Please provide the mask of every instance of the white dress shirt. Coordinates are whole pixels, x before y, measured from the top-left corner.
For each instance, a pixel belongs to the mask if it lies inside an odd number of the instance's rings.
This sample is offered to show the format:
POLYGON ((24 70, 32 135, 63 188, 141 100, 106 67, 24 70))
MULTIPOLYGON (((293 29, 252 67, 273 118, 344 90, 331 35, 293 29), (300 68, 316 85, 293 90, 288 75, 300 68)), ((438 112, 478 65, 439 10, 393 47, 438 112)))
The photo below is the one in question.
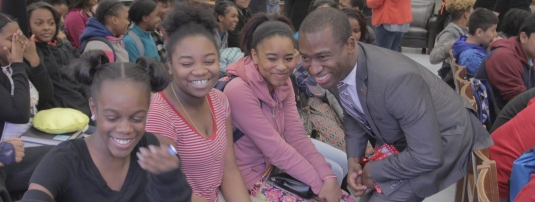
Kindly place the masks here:
POLYGON ((347 89, 346 89, 349 94, 351 98, 351 103, 352 101, 353 106, 356 106, 356 109, 360 111, 360 112, 364 114, 364 112, 357 93, 356 77, 357 67, 357 63, 356 63, 353 69, 350 73, 345 79, 340 82, 342 82, 348 85, 347 89))

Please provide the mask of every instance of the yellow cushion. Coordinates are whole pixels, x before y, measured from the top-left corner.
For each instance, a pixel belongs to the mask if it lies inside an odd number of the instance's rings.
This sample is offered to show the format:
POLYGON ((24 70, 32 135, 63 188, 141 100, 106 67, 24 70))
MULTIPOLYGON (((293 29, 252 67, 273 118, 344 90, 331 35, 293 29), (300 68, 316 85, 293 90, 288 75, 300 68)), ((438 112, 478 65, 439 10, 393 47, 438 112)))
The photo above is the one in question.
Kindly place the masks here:
POLYGON ((83 113, 75 109, 67 108, 54 108, 52 109, 44 110, 40 111, 34 116, 33 121, 33 126, 39 130, 51 134, 61 134, 75 132, 84 129, 88 125, 89 121, 89 117, 83 113))

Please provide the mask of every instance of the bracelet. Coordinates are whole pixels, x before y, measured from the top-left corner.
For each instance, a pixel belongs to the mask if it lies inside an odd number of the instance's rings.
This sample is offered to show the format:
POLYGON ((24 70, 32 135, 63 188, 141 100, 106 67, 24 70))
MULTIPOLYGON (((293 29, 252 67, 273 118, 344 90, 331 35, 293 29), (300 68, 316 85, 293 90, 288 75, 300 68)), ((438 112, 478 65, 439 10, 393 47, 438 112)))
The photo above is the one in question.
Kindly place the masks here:
POLYGON ((336 178, 338 177, 335 175, 327 175, 329 176, 325 176, 325 177, 321 179, 324 181, 327 179, 336 178))

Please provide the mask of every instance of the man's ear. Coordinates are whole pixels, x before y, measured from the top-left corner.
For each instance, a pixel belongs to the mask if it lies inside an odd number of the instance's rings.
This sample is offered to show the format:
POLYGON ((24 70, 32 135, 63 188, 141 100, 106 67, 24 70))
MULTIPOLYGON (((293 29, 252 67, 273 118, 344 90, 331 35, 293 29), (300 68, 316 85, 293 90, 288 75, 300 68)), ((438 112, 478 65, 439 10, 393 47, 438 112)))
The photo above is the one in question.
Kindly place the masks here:
POLYGON ((253 61, 254 64, 257 65, 259 60, 258 55, 254 48, 252 49, 251 50, 251 54, 253 61))
POLYGON ((520 42, 524 44, 528 42, 529 38, 525 32, 520 32, 518 36, 520 38, 520 42))
POLYGON ((485 31, 481 28, 477 28, 475 34, 475 35, 479 37, 484 34, 485 31))
POLYGON ((352 36, 350 36, 346 42, 344 46, 347 48, 348 53, 350 53, 350 54, 354 52, 356 45, 357 42, 356 41, 354 37, 352 36))

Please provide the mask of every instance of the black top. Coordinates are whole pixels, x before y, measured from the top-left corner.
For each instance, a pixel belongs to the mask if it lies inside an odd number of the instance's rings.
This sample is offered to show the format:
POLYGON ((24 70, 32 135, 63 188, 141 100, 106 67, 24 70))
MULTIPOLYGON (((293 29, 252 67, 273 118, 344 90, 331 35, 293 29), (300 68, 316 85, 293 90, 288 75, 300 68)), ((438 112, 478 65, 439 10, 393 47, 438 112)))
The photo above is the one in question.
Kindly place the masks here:
MULTIPOLYGON (((186 180, 184 173, 179 169, 157 175, 151 174, 142 169, 137 161, 136 153, 138 152, 140 147, 146 147, 149 145, 160 145, 158 140, 152 133, 145 133, 131 153, 130 165, 123 186, 120 191, 115 191, 110 189, 96 166, 93 162, 84 139, 79 139, 62 142, 50 151, 43 159, 34 172, 29 183, 35 183, 47 188, 58 202, 97 202, 112 201, 117 202, 121 201, 126 202, 157 202, 170 201, 174 202, 191 201, 191 197, 192 191, 186 180)), ((26 193, 21 201, 54 201, 47 195, 40 191, 33 190, 26 193)))
POLYGON ((41 110, 59 107, 64 108, 72 108, 80 111, 89 116, 91 115, 87 99, 84 89, 74 81, 70 75, 72 71, 68 68, 71 61, 79 56, 77 51, 68 43, 63 42, 63 40, 58 40, 55 46, 42 42, 36 43, 37 52, 41 60, 41 64, 45 66, 53 83, 54 91, 53 95, 54 95, 53 99, 46 103, 37 107, 41 110))
POLYGON ((528 103, 531 99, 535 97, 535 88, 531 88, 522 93, 518 95, 506 104, 504 108, 501 110, 493 124, 491 129, 490 132, 491 133, 498 128, 510 120, 515 116, 521 111, 526 108, 528 103))
POLYGON ((251 13, 249 9, 242 9, 240 10, 239 11, 239 20, 236 26, 234 31, 229 31, 228 34, 229 34, 228 39, 228 47, 235 47, 240 48, 241 41, 240 36, 241 31, 242 29, 251 17, 251 13))
POLYGON ((476 0, 476 1, 473 7, 474 7, 474 9, 481 7, 493 11, 496 3, 496 0, 476 0))
POLYGON ((496 12, 500 13, 500 17, 504 17, 508 10, 509 10, 513 8, 524 9, 522 10, 530 11, 531 13, 530 5, 532 1, 533 0, 496 0, 496 3, 493 10, 496 12))
POLYGON ((7 75, 0 69, 0 137, 3 133, 5 122, 20 124, 28 123, 30 118, 30 93, 28 80, 30 80, 39 93, 39 101, 38 106, 51 100, 52 98, 53 88, 50 79, 45 75, 49 74, 42 64, 34 68, 30 68, 26 63, 11 63, 12 73, 12 78, 14 85, 14 93, 12 97, 11 92, 11 84, 7 75))
POLYGON ((249 9, 252 14, 261 13, 259 12, 267 13, 267 0, 251 0, 248 6, 249 9))

